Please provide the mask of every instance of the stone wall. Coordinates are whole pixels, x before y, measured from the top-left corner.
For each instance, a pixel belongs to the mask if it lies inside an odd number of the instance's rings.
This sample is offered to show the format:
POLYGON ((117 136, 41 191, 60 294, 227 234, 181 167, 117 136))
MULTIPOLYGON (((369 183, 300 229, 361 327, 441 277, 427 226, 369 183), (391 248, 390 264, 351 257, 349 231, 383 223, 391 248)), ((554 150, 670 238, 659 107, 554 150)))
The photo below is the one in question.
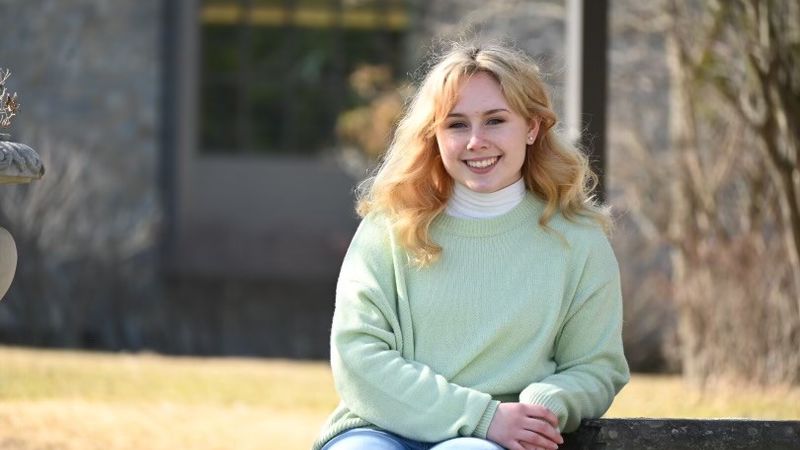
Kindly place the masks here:
POLYGON ((19 92, 23 109, 15 124, 14 135, 33 144, 44 145, 42 135, 53 139, 55 146, 92 150, 102 162, 119 171, 120 183, 135 189, 137 197, 153 197, 157 153, 159 112, 161 0, 0 0, 0 28, 3 32, 0 42, 0 65, 12 69, 11 87, 19 92))
POLYGON ((156 306, 160 295, 156 284, 157 226, 160 214, 158 182, 162 0, 4 0, 0 2, 0 65, 13 71, 7 88, 18 92, 22 108, 12 128, 12 138, 30 145, 41 154, 48 172, 43 180, 26 187, 4 187, 0 193, 0 221, 15 237, 20 254, 16 279, 0 308, 0 341, 47 345, 126 347, 143 346, 153 322, 146 311, 156 306))
MULTIPOLYGON (((608 198, 614 209, 616 220, 616 229, 612 240, 622 274, 622 289, 625 302, 624 335, 627 357, 630 365, 638 371, 662 372, 669 368, 664 350, 675 352, 675 343, 669 337, 674 333, 675 319, 669 284, 670 270, 669 251, 661 237, 655 236, 656 230, 648 227, 649 218, 641 219, 636 211, 641 207, 631 200, 631 193, 641 190, 640 195, 653 183, 642 166, 658 159, 654 156, 669 151, 670 141, 669 134, 670 84, 665 45, 666 6, 664 1, 638 2, 631 0, 611 0, 610 17, 607 145, 608 149, 608 198)), ((665 165, 662 170, 675 170, 665 165)))
POLYGON ((412 33, 409 39, 409 66, 415 68, 434 46, 464 37, 478 37, 484 39, 507 39, 533 57, 538 63, 547 83, 551 88, 556 109, 559 114, 563 111, 563 88, 565 71, 565 50, 564 46, 565 30, 565 2, 561 0, 498 0, 489 2, 477 0, 447 0, 427 1, 413 0, 412 33))

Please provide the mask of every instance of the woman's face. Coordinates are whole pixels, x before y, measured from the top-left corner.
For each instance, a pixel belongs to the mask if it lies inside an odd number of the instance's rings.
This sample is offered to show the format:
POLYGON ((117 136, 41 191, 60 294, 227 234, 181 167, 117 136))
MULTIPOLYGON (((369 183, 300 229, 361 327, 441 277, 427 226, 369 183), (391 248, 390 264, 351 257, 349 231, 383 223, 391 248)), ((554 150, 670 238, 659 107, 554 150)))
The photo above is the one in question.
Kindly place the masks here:
POLYGON ((509 107, 498 83, 490 74, 478 72, 462 85, 456 104, 436 130, 436 137, 440 153, 445 169, 455 181, 476 192, 491 193, 511 185, 519 179, 526 152, 526 145, 534 142, 538 129, 538 121, 527 121, 509 107))

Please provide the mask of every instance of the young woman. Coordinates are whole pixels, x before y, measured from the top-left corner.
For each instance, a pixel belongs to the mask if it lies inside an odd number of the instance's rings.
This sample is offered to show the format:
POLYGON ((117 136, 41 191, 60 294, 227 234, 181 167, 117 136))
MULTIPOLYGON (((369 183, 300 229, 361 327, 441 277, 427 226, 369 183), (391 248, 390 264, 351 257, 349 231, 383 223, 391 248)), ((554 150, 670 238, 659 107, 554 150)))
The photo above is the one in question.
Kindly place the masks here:
POLYGON ((583 154, 560 141, 553 130, 557 120, 535 64, 523 54, 506 46, 457 45, 433 66, 413 98, 376 175, 361 187, 358 209, 363 219, 344 260, 338 282, 331 340, 331 365, 341 403, 324 427, 313 449, 336 450, 470 449, 509 450, 555 449, 563 440, 560 433, 574 431, 582 419, 600 417, 630 377, 621 342, 622 307, 617 262, 605 234, 611 224, 606 211, 592 204, 590 194, 593 177, 583 154))

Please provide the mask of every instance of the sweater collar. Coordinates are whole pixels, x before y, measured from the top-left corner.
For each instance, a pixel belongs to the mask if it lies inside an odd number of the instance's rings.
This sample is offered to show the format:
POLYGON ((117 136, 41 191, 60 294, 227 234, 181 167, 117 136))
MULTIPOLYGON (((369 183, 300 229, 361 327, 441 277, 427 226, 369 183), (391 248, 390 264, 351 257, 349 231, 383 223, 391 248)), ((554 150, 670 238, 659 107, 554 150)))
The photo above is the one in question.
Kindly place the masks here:
POLYGON ((488 236, 500 234, 522 225, 533 225, 538 226, 538 221, 545 208, 545 202, 536 194, 526 190, 522 201, 507 212, 501 215, 485 219, 472 219, 455 217, 445 213, 439 214, 432 224, 433 228, 448 233, 465 236, 488 236))

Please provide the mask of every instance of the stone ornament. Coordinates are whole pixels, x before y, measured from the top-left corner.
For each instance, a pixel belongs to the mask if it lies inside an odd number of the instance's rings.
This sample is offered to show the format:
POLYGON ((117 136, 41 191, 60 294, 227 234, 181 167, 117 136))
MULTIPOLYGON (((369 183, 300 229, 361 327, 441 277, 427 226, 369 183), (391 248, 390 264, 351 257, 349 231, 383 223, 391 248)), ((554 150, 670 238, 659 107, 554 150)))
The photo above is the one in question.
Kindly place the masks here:
MULTIPOLYGON (((11 142, 8 134, 0 133, 0 184, 12 184, 27 183, 42 178, 44 174, 44 166, 38 154, 29 146, 21 143, 11 142)), ((17 249, 12 235, 5 229, 0 226, 0 301, 5 296, 14 278, 17 262, 17 249)), ((10 71, 6 69, 0 69, 0 128, 10 128, 11 118, 15 116, 19 110, 19 104, 16 93, 12 94, 6 91, 5 82, 10 75, 10 71)))
POLYGON ((32 148, 25 144, 14 142, 4 141, 0 134, 0 184, 10 184, 27 183, 41 178, 44 174, 44 167, 38 155, 32 148))

